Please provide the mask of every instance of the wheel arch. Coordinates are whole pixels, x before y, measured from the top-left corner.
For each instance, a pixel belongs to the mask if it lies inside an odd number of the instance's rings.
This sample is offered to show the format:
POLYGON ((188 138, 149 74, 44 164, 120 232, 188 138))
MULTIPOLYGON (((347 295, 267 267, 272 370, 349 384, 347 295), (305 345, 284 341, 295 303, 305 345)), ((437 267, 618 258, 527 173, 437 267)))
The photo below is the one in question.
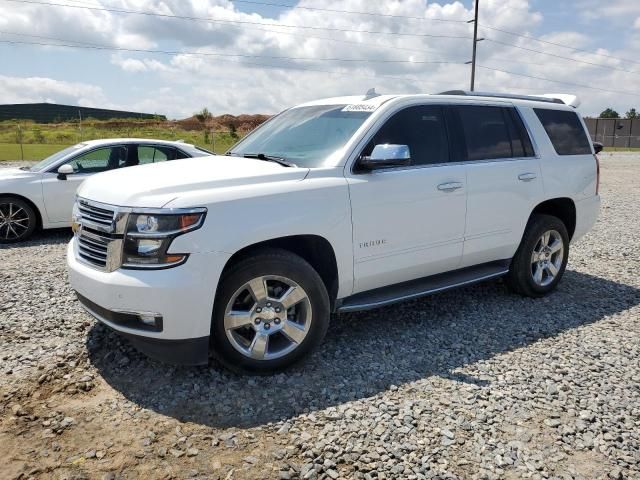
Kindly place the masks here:
POLYGON ((6 197, 18 199, 26 203, 34 210, 36 217, 36 229, 43 229, 43 218, 42 213, 36 204, 31 200, 27 197, 18 194, 12 193, 0 193, 0 198, 8 198, 6 197))
POLYGON ((266 240, 248 245, 235 252, 227 261, 223 269, 221 277, 234 264, 243 259, 264 248, 277 248, 289 251, 306 260, 319 274, 327 290, 331 304, 331 308, 333 311, 338 292, 339 280, 338 267, 335 252, 331 243, 325 238, 319 235, 309 234, 300 234, 281 237, 266 240))
POLYGON ((571 198, 565 197, 560 197, 558 198, 548 199, 538 204, 532 211, 529 220, 536 214, 545 214, 554 216, 560 219, 564 224, 569 235, 569 240, 571 240, 575 232, 576 224, 576 208, 575 203, 571 198))

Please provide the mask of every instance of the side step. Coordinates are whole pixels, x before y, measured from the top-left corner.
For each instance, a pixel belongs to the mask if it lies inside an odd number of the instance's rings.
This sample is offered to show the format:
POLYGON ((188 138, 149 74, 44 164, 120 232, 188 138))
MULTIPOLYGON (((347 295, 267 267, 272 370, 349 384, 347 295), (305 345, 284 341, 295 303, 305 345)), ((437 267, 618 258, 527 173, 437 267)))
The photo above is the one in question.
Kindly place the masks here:
POLYGON ((511 259, 492 262, 456 270, 414 280, 359 293, 346 298, 336 307, 336 312, 340 313, 372 309, 402 301, 416 298, 442 291, 502 276, 508 272, 511 259))

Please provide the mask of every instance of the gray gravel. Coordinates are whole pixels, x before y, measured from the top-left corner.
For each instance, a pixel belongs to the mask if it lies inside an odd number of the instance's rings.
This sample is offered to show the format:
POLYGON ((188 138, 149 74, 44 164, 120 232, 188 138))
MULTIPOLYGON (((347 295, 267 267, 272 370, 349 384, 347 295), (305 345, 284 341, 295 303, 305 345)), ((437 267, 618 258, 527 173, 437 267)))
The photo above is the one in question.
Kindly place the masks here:
POLYGON ((603 210, 595 230, 572 248, 569 267, 557 293, 536 301, 509 294, 499 280, 378 310, 335 318, 324 346, 306 363, 276 377, 238 377, 213 365, 208 368, 174 368, 150 361, 81 311, 66 283, 63 252, 70 235, 66 230, 41 234, 26 244, 0 250, 1 438, 10 453, 0 469, 0 477, 133 478, 388 478, 490 479, 495 478, 640 478, 640 224, 640 154, 602 156, 603 210))

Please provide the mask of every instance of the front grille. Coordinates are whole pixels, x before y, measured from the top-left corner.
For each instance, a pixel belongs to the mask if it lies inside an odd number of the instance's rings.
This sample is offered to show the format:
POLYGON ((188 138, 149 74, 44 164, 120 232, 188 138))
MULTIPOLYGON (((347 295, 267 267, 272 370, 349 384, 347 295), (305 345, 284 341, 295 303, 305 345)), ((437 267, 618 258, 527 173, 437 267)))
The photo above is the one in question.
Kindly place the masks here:
POLYGON ((78 255, 85 261, 101 268, 105 268, 107 263, 109 243, 112 241, 110 237, 96 230, 90 230, 85 226, 80 232, 77 238, 78 242, 78 255))
POLYGON ((99 207, 83 199, 78 199, 78 207, 83 223, 91 223, 103 227, 111 228, 114 218, 115 210, 109 209, 103 205, 99 207))
POLYGON ((74 211, 74 219, 77 241, 77 247, 76 254, 78 259, 89 265, 102 270, 112 271, 120 267, 121 257, 122 240, 127 217, 122 208, 105 204, 82 198, 78 198, 74 211))

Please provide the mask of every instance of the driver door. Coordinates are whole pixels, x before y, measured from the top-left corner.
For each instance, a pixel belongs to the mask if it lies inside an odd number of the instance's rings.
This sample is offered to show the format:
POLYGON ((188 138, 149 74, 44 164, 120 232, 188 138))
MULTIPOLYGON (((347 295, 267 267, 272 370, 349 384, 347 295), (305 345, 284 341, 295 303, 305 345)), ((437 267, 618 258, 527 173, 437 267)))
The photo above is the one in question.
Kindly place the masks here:
POLYGON ((347 177, 349 187, 352 211, 354 268, 354 293, 360 292, 435 274, 458 268, 461 259, 464 235, 466 204, 466 179, 465 166, 458 163, 457 149, 449 146, 444 107, 436 105, 419 105, 408 107, 394 114, 375 134, 362 154, 369 155, 376 144, 408 145, 412 163, 407 166, 367 171, 354 170, 347 177))
POLYGON ((42 192, 47 216, 50 224, 58 224, 62 227, 70 224, 73 205, 76 192, 81 183, 90 176, 97 173, 118 168, 126 164, 127 156, 127 147, 122 145, 102 147, 78 155, 65 163, 72 166, 74 173, 67 175, 65 179, 58 178, 57 170, 60 165, 53 170, 43 174, 42 183, 42 192))

